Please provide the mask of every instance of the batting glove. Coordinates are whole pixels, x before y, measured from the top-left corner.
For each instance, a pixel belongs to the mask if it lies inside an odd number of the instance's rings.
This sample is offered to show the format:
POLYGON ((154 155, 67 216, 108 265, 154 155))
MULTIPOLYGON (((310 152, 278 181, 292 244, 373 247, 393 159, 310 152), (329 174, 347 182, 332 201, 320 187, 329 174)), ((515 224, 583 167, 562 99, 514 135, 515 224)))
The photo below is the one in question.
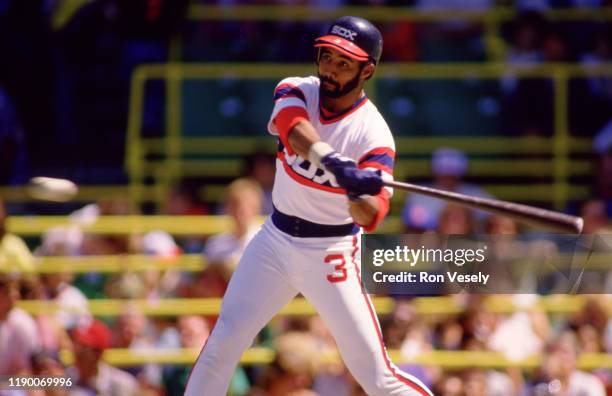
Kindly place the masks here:
POLYGON ((350 199, 356 199, 362 195, 375 195, 379 193, 383 186, 383 182, 381 172, 369 170, 359 169, 355 161, 343 156, 335 151, 321 158, 321 164, 334 175, 338 184, 345 189, 350 199))

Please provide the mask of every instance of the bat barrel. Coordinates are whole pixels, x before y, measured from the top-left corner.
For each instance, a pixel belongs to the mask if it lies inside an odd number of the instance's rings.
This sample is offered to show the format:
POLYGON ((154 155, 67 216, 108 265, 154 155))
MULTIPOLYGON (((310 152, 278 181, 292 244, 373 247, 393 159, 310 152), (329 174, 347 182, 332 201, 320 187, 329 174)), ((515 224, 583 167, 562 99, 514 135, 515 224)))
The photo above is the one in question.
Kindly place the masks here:
POLYGON ((475 209, 483 210, 488 212, 506 216, 533 225, 560 232, 571 233, 581 233, 583 225, 583 218, 521 204, 493 199, 478 197, 416 185, 408 183, 387 180, 383 182, 385 186, 420 194, 452 202, 475 209))

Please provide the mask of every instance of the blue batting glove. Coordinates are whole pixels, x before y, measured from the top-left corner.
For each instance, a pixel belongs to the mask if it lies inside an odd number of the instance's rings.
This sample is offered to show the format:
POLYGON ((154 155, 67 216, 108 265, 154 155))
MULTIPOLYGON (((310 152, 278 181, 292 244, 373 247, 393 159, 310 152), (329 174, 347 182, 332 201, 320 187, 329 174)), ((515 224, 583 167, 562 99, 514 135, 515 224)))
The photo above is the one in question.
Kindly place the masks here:
POLYGON ((376 171, 359 169, 355 161, 351 159, 344 157, 338 152, 333 152, 321 158, 321 164, 334 175, 338 184, 346 190, 350 199, 356 199, 362 195, 375 195, 379 193, 384 185, 380 171, 376 171))

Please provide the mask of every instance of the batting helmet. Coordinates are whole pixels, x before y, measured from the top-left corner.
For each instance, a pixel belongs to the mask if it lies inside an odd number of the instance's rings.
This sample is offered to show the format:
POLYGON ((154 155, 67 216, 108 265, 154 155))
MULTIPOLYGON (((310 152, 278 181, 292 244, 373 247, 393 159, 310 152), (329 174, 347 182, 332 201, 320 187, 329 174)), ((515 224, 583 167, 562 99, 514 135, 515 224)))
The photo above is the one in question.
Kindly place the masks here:
POLYGON ((382 53, 382 48, 383 42, 381 33, 373 24, 363 18, 351 16, 345 16, 339 18, 333 22, 327 34, 316 39, 315 42, 315 47, 331 47, 354 59, 361 61, 368 61, 377 64, 382 53))

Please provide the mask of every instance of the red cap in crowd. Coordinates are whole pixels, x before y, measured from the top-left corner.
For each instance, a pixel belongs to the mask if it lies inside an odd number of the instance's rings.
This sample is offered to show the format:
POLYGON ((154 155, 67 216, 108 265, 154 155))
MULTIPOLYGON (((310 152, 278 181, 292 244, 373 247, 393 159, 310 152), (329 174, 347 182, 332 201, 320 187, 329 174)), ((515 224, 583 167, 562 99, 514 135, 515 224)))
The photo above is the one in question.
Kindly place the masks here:
POLYGON ((73 339, 74 341, 91 348, 103 350, 111 346, 111 332, 105 324, 98 320, 93 320, 86 326, 77 327, 73 332, 73 339))

